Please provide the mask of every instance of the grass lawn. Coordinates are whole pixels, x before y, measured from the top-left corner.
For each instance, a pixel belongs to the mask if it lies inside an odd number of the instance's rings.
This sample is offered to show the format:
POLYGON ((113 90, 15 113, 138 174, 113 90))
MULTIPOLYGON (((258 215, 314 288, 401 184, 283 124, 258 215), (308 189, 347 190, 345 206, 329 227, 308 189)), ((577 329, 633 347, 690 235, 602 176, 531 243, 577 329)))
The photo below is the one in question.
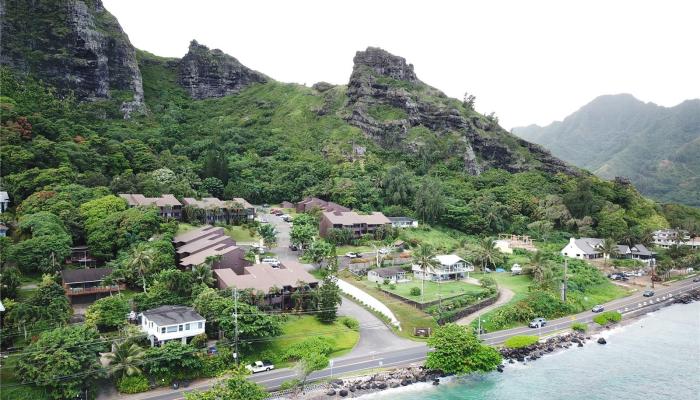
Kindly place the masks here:
MULTIPOLYGON (((375 249, 370 245, 355 246, 347 245, 337 247, 336 251, 339 256, 344 256, 347 252, 364 253, 374 253, 375 249)), ((385 246, 377 243, 377 249, 385 246)))
POLYGON ((225 228, 225 233, 237 242, 251 242, 259 240, 261 238, 257 234, 251 235, 248 229, 242 226, 229 226, 225 228))
POLYGON ((405 298, 419 302, 423 299, 423 302, 429 302, 437 300, 444 299, 465 294, 479 295, 485 291, 479 286, 460 281, 451 281, 439 283, 431 281, 424 281, 424 288, 425 292, 423 297, 422 295, 414 296, 410 294, 410 289, 416 287, 421 288, 421 280, 414 280, 410 282, 396 284, 396 288, 392 290, 389 285, 382 285, 382 289, 386 290, 405 298))
POLYGON ((176 234, 178 235, 187 232, 196 228, 195 226, 187 223, 181 222, 178 224, 178 228, 176 234))
POLYGON ((433 317, 412 306, 411 306, 400 300, 394 298, 376 288, 376 284, 365 279, 359 280, 353 275, 347 271, 341 271, 341 277, 348 282, 356 286, 384 303, 394 314, 399 321, 401 325, 402 330, 396 333, 399 335, 410 339, 421 340, 412 335, 415 327, 424 328, 428 327, 434 329, 438 326, 433 317))
MULTIPOLYGON (((325 324, 318 321, 315 317, 310 315, 296 316, 291 315, 283 326, 283 333, 268 344, 258 349, 257 354, 264 352, 269 352, 280 357, 284 354, 286 348, 290 346, 303 341, 311 337, 324 337, 332 340, 333 348, 330 357, 336 357, 348 353, 357 343, 359 339, 359 332, 346 327, 341 322, 337 321, 331 324, 325 324)), ((288 363, 282 363, 276 367, 288 366, 288 363)), ((256 361, 252 359, 248 361, 256 361)))
POLYGON ((417 241, 422 244, 428 244, 440 252, 449 253, 462 246, 462 244, 477 240, 476 239, 457 231, 441 227, 432 227, 424 228, 423 227, 404 229, 400 231, 399 238, 407 242, 417 241))

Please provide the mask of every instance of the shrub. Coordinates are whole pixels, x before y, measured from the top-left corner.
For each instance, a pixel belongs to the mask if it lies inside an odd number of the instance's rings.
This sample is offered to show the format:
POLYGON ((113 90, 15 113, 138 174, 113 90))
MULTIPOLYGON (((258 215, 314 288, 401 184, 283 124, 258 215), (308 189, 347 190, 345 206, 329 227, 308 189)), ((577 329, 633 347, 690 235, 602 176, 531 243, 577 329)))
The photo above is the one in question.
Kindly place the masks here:
POLYGON ((588 326, 586 323, 576 322, 571 325, 571 329, 578 332, 586 332, 588 328, 588 326))
POLYGON ((383 285, 388 285, 390 284, 390 280, 388 279, 384 279, 383 281, 383 285))
POLYGON ((392 283, 393 284, 389 284, 389 288, 390 290, 394 290, 396 289, 396 285, 392 283))
POLYGON ((609 323, 615 323, 619 322, 622 318, 622 316, 619 312, 615 311, 607 311, 594 317, 593 321, 599 325, 603 326, 609 323))
POLYGON ((228 370, 229 365, 232 365, 233 360, 230 352, 224 352, 214 356, 206 356, 204 355, 200 356, 202 363, 201 370, 196 374, 200 377, 209 378, 220 376, 228 370))
POLYGON ((117 383, 117 388, 120 393, 129 394, 133 394, 148 391, 149 389, 149 383, 146 377, 142 375, 135 375, 133 376, 125 376, 120 379, 117 383))
POLYGON ((421 289, 418 287, 412 287, 409 292, 411 296, 420 296, 421 294, 421 289))
POLYGON ((521 348, 529 346, 538 342, 539 338, 538 336, 524 335, 517 335, 507 339, 504 343, 504 346, 510 348, 521 348))
POLYGON ((357 331, 359 331, 360 324, 359 323, 356 319, 349 317, 342 317, 340 320, 341 323, 348 328, 357 331))
POLYGON ((293 379, 287 380, 283 382, 280 386, 280 390, 284 390, 291 389, 297 387, 301 385, 301 381, 299 379, 295 378, 293 379))
POLYGON ((207 338, 206 334, 198 334, 192 338, 191 343, 190 343, 193 347, 198 348, 204 348, 207 344, 207 338))
POLYGON ((299 360, 305 355, 315 353, 326 355, 331 354, 332 348, 331 339, 324 337, 313 337, 288 347, 285 353, 285 358, 289 360, 299 360))

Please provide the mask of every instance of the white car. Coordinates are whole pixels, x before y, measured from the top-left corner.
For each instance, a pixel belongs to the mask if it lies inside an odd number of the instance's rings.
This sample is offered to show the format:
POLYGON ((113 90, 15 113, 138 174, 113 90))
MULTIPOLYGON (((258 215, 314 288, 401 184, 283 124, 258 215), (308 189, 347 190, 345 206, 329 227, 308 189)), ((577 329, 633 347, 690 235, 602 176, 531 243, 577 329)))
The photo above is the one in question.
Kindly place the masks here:
POLYGON ((378 250, 379 253, 384 255, 389 253, 389 250, 385 248, 382 248, 378 250))
POLYGON ((361 256, 357 253, 353 252, 349 252, 345 254, 346 257, 351 258, 358 258, 361 256))
POLYGON ((268 371, 275 369, 275 367, 271 362, 267 361, 256 361, 255 363, 251 364, 245 366, 245 368, 253 373, 263 372, 268 371))
POLYGON ((273 265, 271 266, 275 267, 279 267, 280 263, 278 259, 276 258, 270 257, 266 257, 261 260, 261 263, 273 265))

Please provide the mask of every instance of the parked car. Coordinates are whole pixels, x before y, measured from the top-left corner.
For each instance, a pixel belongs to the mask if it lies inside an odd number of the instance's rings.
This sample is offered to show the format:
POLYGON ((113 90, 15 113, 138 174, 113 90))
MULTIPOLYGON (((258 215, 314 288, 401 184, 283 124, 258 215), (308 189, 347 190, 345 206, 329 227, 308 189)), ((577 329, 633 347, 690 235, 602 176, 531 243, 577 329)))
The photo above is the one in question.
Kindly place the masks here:
POLYGON ((358 258, 361 256, 357 253, 353 252, 349 252, 345 254, 346 257, 351 258, 358 258))
POLYGON ((264 224, 269 223, 269 220, 263 217, 262 217, 258 219, 258 222, 264 224))
POLYGON ((275 367, 271 362, 267 361, 257 361, 252 364, 246 365, 245 368, 253 373, 268 371, 275 369, 275 367))
POLYGON ((207 354, 212 356, 218 354, 218 350, 216 346, 209 346, 207 350, 207 354))
POLYGON ((545 326, 547 322, 545 318, 543 318, 539 317, 541 318, 536 318, 532 320, 529 324, 529 327, 532 328, 536 328, 543 327, 545 326))
POLYGON ((652 290, 646 290, 645 292, 644 290, 643 296, 646 297, 650 297, 654 296, 655 292, 652 290))
POLYGON ((700 282, 700 276, 693 278, 692 282, 700 282))
POLYGON ((269 204, 265 203, 263 204, 262 205, 263 208, 268 208, 269 206, 269 204))
POLYGON ((595 313, 598 313, 604 311, 604 307, 601 305, 597 305, 593 307, 591 311, 595 313))

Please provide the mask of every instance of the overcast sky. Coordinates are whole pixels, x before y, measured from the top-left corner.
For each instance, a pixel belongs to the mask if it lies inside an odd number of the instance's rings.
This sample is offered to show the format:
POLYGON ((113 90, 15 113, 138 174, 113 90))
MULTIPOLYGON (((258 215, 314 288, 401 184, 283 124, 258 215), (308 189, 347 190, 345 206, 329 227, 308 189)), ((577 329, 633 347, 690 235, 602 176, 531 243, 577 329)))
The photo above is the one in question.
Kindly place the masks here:
POLYGON ((234 56, 249 67, 258 70, 279 81, 312 84, 318 81, 347 84, 355 51, 376 45, 403 57, 413 64, 420 79, 454 97, 461 98, 466 90, 477 97, 477 110, 486 113, 495 111, 505 128, 535 123, 544 125, 563 118, 601 94, 630 93, 642 100, 672 107, 686 99, 700 97, 700 0, 624 1, 620 0, 512 1, 382 1, 378 0, 324 1, 103 0, 105 7, 116 16, 135 46, 161 56, 183 57, 191 39, 234 56))

